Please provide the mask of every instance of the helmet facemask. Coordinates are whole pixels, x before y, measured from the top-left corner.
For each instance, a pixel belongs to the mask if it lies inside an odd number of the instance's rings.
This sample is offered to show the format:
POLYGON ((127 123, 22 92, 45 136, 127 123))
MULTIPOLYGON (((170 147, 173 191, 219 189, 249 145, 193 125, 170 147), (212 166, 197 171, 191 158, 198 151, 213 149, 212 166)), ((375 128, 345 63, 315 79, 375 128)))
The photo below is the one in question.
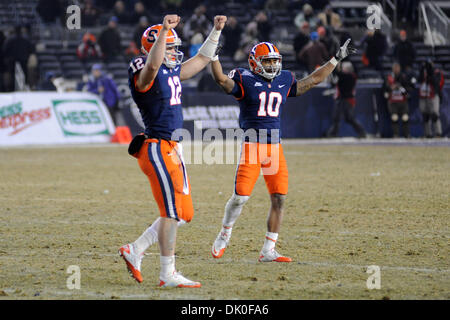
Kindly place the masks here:
POLYGON ((253 55, 250 56, 250 58, 256 65, 256 67, 252 69, 255 72, 259 74, 263 77, 269 80, 271 80, 278 76, 281 72, 282 68, 282 58, 280 54, 276 53, 270 53, 269 55, 261 56, 257 58, 253 55), (262 61, 266 59, 277 59, 276 63, 269 66, 264 67, 262 61))
POLYGON ((175 39, 174 43, 168 44, 166 45, 166 50, 165 54, 164 61, 163 63, 169 68, 173 68, 181 64, 184 56, 184 53, 179 50, 179 46, 181 45, 181 41, 179 38, 175 39), (172 52, 171 52, 167 50, 168 49, 172 49, 172 48, 176 51, 172 52))

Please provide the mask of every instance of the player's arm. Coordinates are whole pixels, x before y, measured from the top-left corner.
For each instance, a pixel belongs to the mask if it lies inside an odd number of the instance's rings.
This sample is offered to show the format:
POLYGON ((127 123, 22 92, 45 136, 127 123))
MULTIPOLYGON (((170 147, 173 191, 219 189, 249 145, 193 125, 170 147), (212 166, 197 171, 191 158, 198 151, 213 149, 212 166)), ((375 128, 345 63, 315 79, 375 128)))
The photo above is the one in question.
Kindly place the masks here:
POLYGON ((216 60, 211 62, 211 65, 212 75, 217 84, 227 93, 231 93, 233 89, 235 84, 234 80, 233 80, 223 73, 222 65, 221 64, 219 60, 218 59, 216 60))
POLYGON ((180 17, 177 15, 165 15, 163 22, 163 26, 156 40, 149 53, 145 64, 141 71, 140 71, 136 80, 136 85, 138 90, 141 90, 149 86, 151 82, 155 79, 159 69, 164 60, 166 48, 166 40, 167 34, 169 30, 176 27, 180 20, 180 17))
POLYGON ((219 39, 222 30, 227 20, 227 16, 215 16, 214 21, 214 26, 211 31, 211 32, 200 48, 197 54, 182 64, 180 72, 180 79, 181 81, 189 79, 196 75, 199 72, 216 56, 216 52, 219 39))
POLYGON ((302 79, 297 81, 296 95, 298 96, 303 94, 309 90, 313 87, 325 80, 333 71, 339 62, 350 54, 357 52, 354 48, 349 46, 351 39, 347 39, 343 46, 341 46, 335 56, 329 61, 317 69, 309 75, 302 79))

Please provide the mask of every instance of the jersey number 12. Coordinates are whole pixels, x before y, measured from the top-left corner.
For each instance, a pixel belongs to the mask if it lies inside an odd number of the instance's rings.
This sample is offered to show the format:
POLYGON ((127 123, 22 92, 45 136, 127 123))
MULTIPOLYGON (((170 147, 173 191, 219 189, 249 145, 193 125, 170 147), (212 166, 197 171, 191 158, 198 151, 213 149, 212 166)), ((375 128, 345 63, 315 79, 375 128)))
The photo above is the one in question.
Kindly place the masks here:
POLYGON ((168 83, 171 89, 171 92, 170 105, 177 105, 181 104, 181 84, 180 80, 178 76, 168 77, 168 83))

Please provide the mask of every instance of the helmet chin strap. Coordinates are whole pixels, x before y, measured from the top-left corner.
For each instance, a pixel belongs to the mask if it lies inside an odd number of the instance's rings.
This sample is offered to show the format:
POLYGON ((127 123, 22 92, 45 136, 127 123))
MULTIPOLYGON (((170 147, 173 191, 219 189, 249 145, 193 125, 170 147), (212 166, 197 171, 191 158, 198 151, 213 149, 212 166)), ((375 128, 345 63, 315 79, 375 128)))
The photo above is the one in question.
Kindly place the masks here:
POLYGON ((264 66, 263 66, 261 61, 257 61, 257 64, 258 66, 261 70, 260 75, 269 80, 273 80, 274 78, 280 74, 281 70, 281 62, 279 62, 275 67, 272 65, 271 64, 270 68, 272 72, 268 72, 264 66))

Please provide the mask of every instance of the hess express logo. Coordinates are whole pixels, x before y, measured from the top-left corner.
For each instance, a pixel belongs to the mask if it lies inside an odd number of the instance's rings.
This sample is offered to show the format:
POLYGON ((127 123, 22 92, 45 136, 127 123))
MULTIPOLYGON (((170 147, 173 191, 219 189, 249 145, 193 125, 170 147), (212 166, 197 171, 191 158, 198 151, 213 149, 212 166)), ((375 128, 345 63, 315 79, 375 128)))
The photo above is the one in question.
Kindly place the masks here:
POLYGON ((81 135, 109 135, 110 133, 104 116, 101 109, 96 100, 82 100, 75 99, 71 100, 53 100, 53 107, 59 123, 63 131, 64 135, 68 136, 81 135))
POLYGON ((51 111, 50 107, 37 109, 23 112, 22 102, 18 102, 10 105, 0 107, 0 129, 12 128, 14 130, 8 134, 11 136, 14 135, 31 126, 51 117, 51 111))

